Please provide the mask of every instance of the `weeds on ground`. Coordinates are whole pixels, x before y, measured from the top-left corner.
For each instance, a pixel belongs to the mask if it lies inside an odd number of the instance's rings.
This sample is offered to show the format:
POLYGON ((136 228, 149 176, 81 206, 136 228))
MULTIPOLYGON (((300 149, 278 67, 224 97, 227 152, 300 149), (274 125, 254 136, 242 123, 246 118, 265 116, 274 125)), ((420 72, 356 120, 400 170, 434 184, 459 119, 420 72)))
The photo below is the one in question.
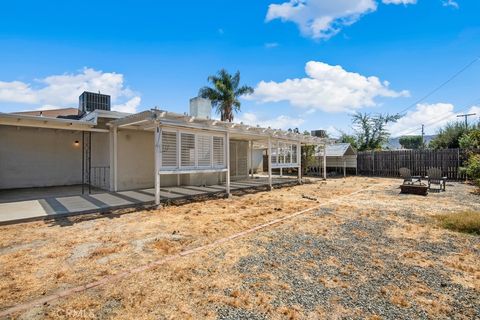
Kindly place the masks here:
POLYGON ((457 212, 435 216, 441 227, 454 231, 460 232, 480 235, 480 212, 470 211, 463 212, 457 212))

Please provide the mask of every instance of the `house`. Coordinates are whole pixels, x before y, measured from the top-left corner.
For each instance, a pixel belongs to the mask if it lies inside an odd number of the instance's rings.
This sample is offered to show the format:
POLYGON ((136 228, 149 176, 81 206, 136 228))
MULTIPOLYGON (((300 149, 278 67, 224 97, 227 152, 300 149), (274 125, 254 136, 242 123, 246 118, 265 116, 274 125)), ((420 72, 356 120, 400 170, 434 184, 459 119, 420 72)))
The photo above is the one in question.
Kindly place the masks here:
MULTIPOLYGON (((241 123, 228 123, 210 118, 211 107, 208 102, 197 98, 190 100, 190 114, 180 114, 164 110, 154 109, 132 114, 111 111, 109 96, 86 92, 81 95, 77 116, 70 110, 64 115, 52 110, 40 113, 12 114, 0 113, 0 189, 29 188, 82 185, 82 193, 89 192, 93 188, 115 192, 148 188, 154 188, 155 203, 160 204, 160 188, 172 186, 205 186, 220 185, 225 187, 224 191, 229 195, 231 182, 253 178, 256 171, 263 166, 259 162, 261 150, 266 148, 270 165, 264 180, 265 185, 272 187, 272 171, 281 168, 293 168, 300 172, 300 149, 302 145, 313 145, 324 148, 327 143, 326 139, 288 132, 282 130, 252 126, 241 123)), ((296 179, 300 181, 300 173, 296 179)))

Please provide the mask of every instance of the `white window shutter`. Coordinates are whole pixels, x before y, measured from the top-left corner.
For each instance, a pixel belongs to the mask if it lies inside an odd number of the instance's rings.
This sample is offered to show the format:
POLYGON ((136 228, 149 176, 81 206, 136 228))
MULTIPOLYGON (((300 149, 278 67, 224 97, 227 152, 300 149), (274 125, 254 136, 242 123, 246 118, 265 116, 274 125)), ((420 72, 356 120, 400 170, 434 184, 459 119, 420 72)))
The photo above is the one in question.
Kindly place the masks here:
POLYGON ((176 132, 162 131, 162 167, 171 168, 177 167, 177 136, 176 132))
POLYGON ((194 167, 195 165, 195 136, 194 134, 186 133, 181 133, 181 166, 184 167, 194 167))
POLYGON ((225 162, 224 158, 225 154, 225 148, 224 137, 213 136, 213 166, 216 167, 223 167, 225 166, 225 162))
POLYGON ((201 167, 211 167, 211 152, 212 147, 211 142, 212 144, 211 136, 203 135, 197 135, 197 144, 198 166, 201 167))

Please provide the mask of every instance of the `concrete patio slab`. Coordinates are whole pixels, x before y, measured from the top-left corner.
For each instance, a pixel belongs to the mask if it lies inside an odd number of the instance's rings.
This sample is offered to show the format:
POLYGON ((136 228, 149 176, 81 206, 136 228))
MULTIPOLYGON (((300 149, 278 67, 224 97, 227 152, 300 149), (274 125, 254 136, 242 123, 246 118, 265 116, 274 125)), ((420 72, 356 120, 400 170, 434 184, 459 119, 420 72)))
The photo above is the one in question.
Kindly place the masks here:
MULTIPOLYGON (((59 218, 65 216, 108 211, 118 209, 146 205, 154 205, 154 188, 117 192, 103 192, 99 190, 92 190, 92 194, 81 194, 81 186, 67 186, 63 187, 35 188, 11 190, 0 190, 0 225, 45 219, 59 218)), ((161 201, 182 199, 225 192, 225 185, 212 185, 210 186, 195 186, 161 187, 161 201)), ((231 191, 256 188, 268 185, 268 178, 256 178, 231 182, 231 191)), ((272 178, 272 185, 278 185, 296 183, 297 178, 272 178)))

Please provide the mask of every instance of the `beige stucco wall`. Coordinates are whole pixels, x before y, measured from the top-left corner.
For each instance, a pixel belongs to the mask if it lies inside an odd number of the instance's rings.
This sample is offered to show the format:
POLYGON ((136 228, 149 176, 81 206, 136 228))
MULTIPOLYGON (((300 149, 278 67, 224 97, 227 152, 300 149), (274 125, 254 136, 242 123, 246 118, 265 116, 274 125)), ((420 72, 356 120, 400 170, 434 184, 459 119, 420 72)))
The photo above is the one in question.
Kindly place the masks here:
MULTIPOLYGON (((154 141, 152 132, 129 130, 118 130, 118 167, 117 171, 118 177, 118 191, 154 187, 154 141)), ((211 173, 207 174, 184 174, 180 175, 180 185, 186 185, 197 186, 218 184, 225 180, 225 174, 217 173, 211 173)), ((177 175, 161 175, 161 187, 175 186, 178 184, 177 175)))
MULTIPOLYGON (((225 181, 225 173, 207 173, 205 174, 187 174, 181 175, 181 179, 180 181, 182 185, 200 186, 207 185, 216 185, 221 183, 225 181)), ((169 176, 161 175, 161 186, 171 186, 176 185, 176 180, 172 181, 169 176)))
POLYGON ((128 130, 118 130, 117 144, 118 150, 117 157, 118 169, 117 167, 118 191, 142 188, 151 188, 154 184, 154 146, 153 133, 151 132, 128 130))
MULTIPOLYGON (((80 184, 82 180, 81 174, 82 170, 82 132, 76 131, 32 128, 8 126, 0 126, 0 189, 34 187, 58 186, 80 184), (76 140, 80 141, 78 147, 73 144, 76 140)), ((129 130, 118 130, 118 159, 118 191, 145 188, 152 188, 154 184, 154 148, 153 133, 149 132, 129 130)), ((94 133, 92 135, 92 167, 111 167, 110 148, 111 140, 108 133, 94 133)), ((213 174, 202 174, 180 175, 180 185, 207 185, 218 184, 225 181, 225 174, 215 173, 213 174)), ((161 186, 177 186, 177 175, 161 175, 161 186)), ((113 176, 113 170, 109 173, 113 176)))
POLYGON ((65 185, 81 184, 81 146, 73 145, 76 140, 81 141, 81 134, 77 132, 61 130, 28 128, 24 127, 0 126, 0 189, 65 185))
MULTIPOLYGON (((81 132, 76 131, 7 126, 0 126, 0 189, 57 186, 81 184, 82 179, 82 136, 81 132), (79 146, 75 145, 74 141, 79 141, 79 146)), ((92 166, 109 166, 108 149, 108 135, 104 133, 92 133, 92 166)))
POLYGON ((109 137, 108 133, 104 133, 92 132, 92 144, 91 151, 92 149, 92 154, 91 167, 110 167, 109 150, 109 137))

